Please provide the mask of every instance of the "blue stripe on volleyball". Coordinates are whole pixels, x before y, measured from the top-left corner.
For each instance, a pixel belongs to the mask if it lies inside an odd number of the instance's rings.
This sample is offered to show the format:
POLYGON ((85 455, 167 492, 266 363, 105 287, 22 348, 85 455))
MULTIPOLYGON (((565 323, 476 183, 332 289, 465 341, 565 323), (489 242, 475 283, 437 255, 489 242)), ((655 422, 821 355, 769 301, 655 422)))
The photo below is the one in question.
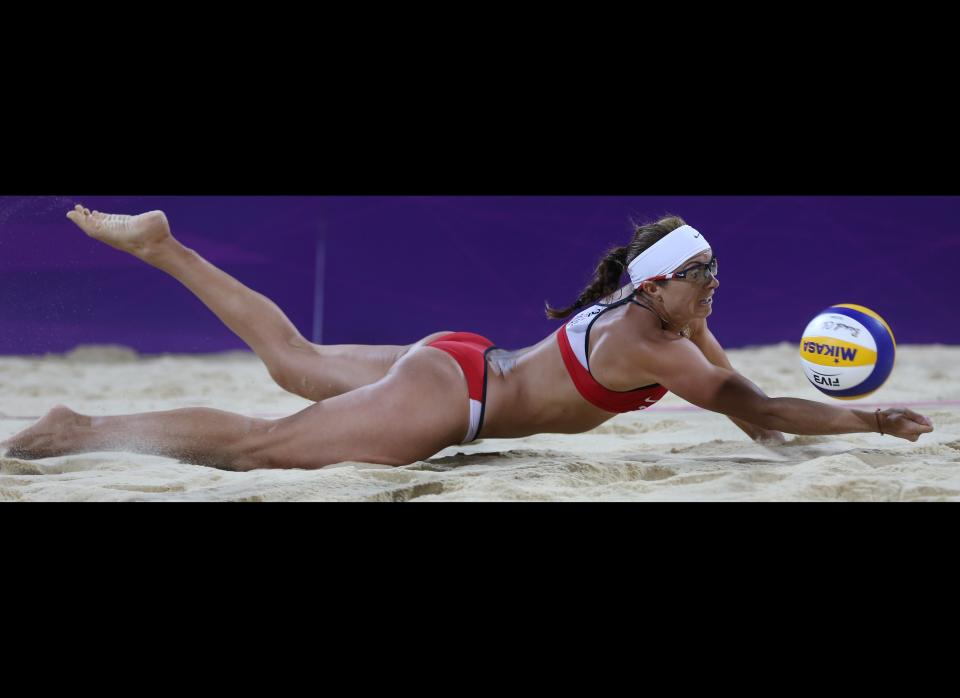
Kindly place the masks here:
POLYGON ((862 395, 872 392, 880 388, 887 379, 892 371, 895 359, 896 349, 892 336, 883 323, 876 318, 851 308, 832 306, 822 312, 841 314, 856 320, 866 327, 872 336, 877 346, 877 362, 868 378, 853 388, 842 390, 821 390, 826 394, 837 397, 850 397, 862 395))

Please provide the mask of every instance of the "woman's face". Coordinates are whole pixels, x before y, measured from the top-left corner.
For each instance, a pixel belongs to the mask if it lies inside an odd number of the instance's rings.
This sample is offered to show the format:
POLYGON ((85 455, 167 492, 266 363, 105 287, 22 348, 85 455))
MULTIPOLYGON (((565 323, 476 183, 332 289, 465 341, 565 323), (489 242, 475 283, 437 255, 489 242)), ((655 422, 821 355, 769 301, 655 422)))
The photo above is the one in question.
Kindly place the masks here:
POLYGON ((711 315, 713 296, 720 283, 715 276, 707 281, 705 271, 701 265, 709 263, 713 257, 712 250, 707 250, 683 262, 674 272, 688 272, 686 278, 677 278, 669 280, 659 291, 663 299, 662 306, 670 319, 679 324, 683 325, 694 319, 705 318, 711 315))

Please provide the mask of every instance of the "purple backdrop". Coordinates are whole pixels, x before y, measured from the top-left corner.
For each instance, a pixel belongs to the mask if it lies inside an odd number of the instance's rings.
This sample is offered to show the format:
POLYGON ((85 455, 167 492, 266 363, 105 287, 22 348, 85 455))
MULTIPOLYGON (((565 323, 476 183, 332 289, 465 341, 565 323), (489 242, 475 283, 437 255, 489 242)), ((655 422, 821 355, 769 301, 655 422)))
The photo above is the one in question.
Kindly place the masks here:
POLYGON ((63 216, 75 201, 100 210, 132 213, 155 208, 166 210, 177 236, 219 266, 278 303, 305 335, 329 343, 407 343, 440 329, 479 331, 508 349, 532 344, 558 326, 543 315, 543 301, 565 307, 580 293, 605 249, 629 241, 631 219, 650 219, 670 211, 705 232, 723 266, 710 327, 726 347, 796 340, 814 313, 833 303, 856 302, 876 310, 891 324, 900 343, 960 343, 960 329, 942 309, 955 293, 949 271, 960 247, 953 225, 960 206, 958 197, 372 197, 0 197, 0 354, 29 354, 68 350, 81 343, 122 343, 144 352, 209 352, 243 347, 242 343, 175 280, 87 237, 63 216))

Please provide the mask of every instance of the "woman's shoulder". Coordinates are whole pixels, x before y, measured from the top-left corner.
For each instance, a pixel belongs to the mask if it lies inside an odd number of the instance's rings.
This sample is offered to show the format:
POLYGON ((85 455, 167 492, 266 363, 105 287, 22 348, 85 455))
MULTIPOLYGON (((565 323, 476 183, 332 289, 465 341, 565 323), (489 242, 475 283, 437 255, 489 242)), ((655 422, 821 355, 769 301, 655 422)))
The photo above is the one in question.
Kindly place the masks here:
MULTIPOLYGON (((655 370, 659 358, 672 353, 671 344, 684 338, 666 332, 660 328, 658 320, 651 313, 652 322, 625 322, 618 318, 613 318, 602 327, 591 347, 590 369, 595 378, 607 388, 618 391, 631 390, 658 382, 655 370)), ((641 312, 648 312, 639 308, 635 309, 641 312)))
POLYGON ((687 339, 683 337, 663 329, 657 316, 645 308, 628 304, 618 311, 624 315, 638 312, 640 321, 623 317, 612 317, 601 327, 594 344, 606 355, 607 359, 626 364, 643 365, 645 358, 649 355, 654 355, 671 350, 672 346, 687 339), (601 336, 603 347, 599 347, 601 336))
POLYGON ((668 331, 659 326, 659 323, 651 325, 640 325, 636 323, 623 323, 614 329, 616 338, 635 350, 634 354, 649 351, 663 351, 681 342, 688 341, 687 338, 674 332, 668 331))

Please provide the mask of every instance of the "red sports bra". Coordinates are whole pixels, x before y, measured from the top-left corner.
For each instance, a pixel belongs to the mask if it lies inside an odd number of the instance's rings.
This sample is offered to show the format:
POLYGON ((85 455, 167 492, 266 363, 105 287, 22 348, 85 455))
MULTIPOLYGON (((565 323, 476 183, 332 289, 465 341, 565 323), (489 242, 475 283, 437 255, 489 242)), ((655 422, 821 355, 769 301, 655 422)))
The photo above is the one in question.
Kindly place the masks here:
POLYGON ((646 409, 660 400, 669 391, 658 384, 651 385, 628 391, 615 391, 602 386, 591 374, 589 368, 589 333, 594 322, 605 312, 630 302, 644 307, 630 297, 612 304, 598 303, 583 311, 564 324, 556 333, 560 350, 566 369, 579 393, 589 402, 599 408, 609 412, 621 413, 646 409))

